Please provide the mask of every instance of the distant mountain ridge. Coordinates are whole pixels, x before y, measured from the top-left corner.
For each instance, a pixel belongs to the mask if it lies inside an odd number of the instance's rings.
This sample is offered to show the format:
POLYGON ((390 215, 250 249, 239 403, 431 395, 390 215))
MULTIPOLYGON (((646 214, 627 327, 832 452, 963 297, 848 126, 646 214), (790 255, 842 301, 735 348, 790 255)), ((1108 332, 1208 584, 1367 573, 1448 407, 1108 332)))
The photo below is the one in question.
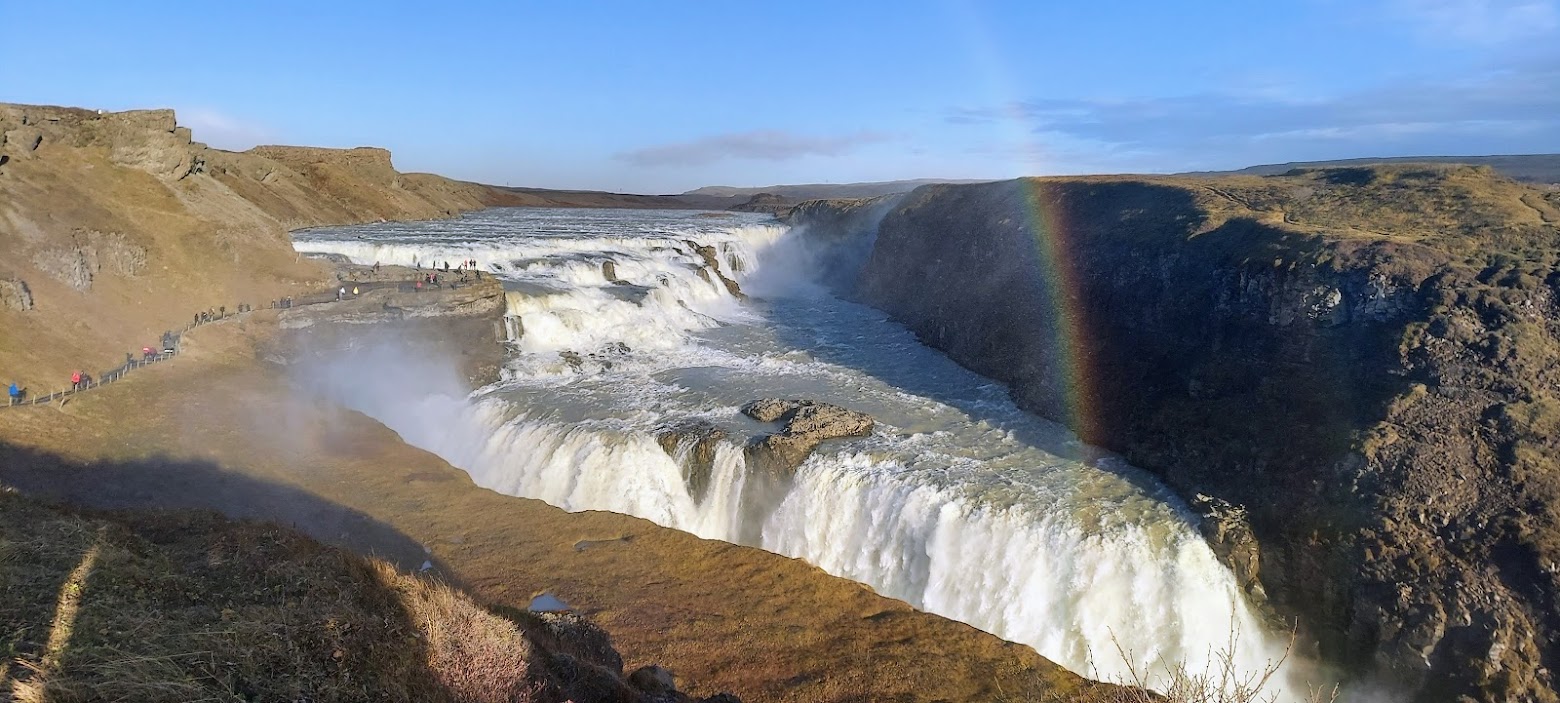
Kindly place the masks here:
POLYGON ((1214 171, 1192 172, 1181 175, 1210 175, 1243 174, 1266 176, 1281 175, 1293 170, 1303 168, 1323 168, 1395 163, 1443 163, 1488 166, 1501 174, 1518 181, 1535 183, 1560 184, 1560 154, 1534 154, 1530 155, 1376 157, 1324 161, 1294 162, 1253 166, 1233 171, 1214 171))
POLYGON ((707 186, 685 192, 685 196, 706 196, 723 197, 752 196, 760 194, 769 194, 789 199, 802 200, 848 198, 868 198, 911 191, 922 185, 937 184, 980 183, 989 181, 977 179, 913 179, 895 181, 837 184, 801 184, 758 187, 707 186))

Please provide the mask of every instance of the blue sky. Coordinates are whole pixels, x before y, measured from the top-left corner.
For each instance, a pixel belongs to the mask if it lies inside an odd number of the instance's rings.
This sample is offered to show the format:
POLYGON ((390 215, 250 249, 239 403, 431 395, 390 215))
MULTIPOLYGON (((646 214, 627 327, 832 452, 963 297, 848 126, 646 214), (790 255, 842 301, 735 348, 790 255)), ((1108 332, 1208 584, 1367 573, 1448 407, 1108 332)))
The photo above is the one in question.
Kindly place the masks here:
POLYGON ((1560 0, 1274 0, 1259 3, 1200 0, 801 2, 271 2, 3 2, 8 34, 0 46, 0 100, 102 108, 174 107, 200 140, 236 150, 261 143, 389 147, 398 167, 493 183, 640 192, 676 192, 699 186, 1106 172, 1165 172, 1356 156, 1560 152, 1560 0))

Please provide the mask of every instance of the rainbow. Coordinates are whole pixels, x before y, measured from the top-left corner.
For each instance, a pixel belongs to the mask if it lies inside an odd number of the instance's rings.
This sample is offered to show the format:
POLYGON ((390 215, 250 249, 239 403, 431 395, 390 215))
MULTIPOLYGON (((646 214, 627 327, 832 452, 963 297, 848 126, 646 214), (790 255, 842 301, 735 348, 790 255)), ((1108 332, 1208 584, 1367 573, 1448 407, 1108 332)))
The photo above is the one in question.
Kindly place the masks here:
POLYGON ((1076 268, 1070 256, 1077 243, 1070 240, 1076 231, 1068 226, 1066 214, 1055 201, 1046 197, 1046 188, 1042 181, 1021 178, 1018 182, 1023 210, 1023 229, 1035 248, 1042 281, 1051 308, 1043 313, 1049 316, 1054 337, 1049 369, 1055 378, 1053 386, 1061 402, 1062 417, 1054 418, 1072 429, 1085 443, 1096 444, 1102 441, 1102 428, 1095 401, 1093 358, 1088 341, 1088 327, 1076 268))
MULTIPOLYGON (((1088 444, 1103 442, 1094 371, 1076 266, 1069 256, 1077 243, 1070 239, 1075 234, 1059 204, 1046 198, 1046 186, 1038 180, 1019 179, 1025 233, 1032 239, 1050 306, 1047 311, 1055 337, 1048 368, 1055 380, 1050 382, 1062 404, 1051 411, 1061 414, 1052 418, 1066 425, 1088 444)), ((1022 94, 997 49, 987 22, 976 3, 955 0, 947 5, 965 44, 985 92, 995 98, 990 104, 1002 105, 1000 118, 993 123, 1002 142, 1013 145, 1014 171, 1022 176, 1049 172, 1045 149, 1034 137, 1037 125, 1014 97, 1022 94)))

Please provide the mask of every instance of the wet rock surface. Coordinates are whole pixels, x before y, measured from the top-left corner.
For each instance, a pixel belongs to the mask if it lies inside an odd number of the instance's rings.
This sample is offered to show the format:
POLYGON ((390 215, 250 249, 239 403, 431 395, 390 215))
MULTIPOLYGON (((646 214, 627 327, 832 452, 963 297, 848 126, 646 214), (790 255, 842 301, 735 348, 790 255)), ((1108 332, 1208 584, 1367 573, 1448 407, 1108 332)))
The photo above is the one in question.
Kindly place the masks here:
POLYGON ((787 475, 803 462, 821 442, 831 439, 871 435, 874 425, 874 419, 866 414, 830 404, 807 400, 793 400, 768 398, 753 401, 742 408, 743 413, 761 422, 784 422, 781 431, 763 437, 749 443, 746 449, 749 465, 772 474, 787 475))
POLYGON ((670 455, 676 458, 685 447, 687 453, 680 463, 684 480, 692 497, 701 504, 707 495, 714 466, 715 451, 719 443, 728 437, 727 432, 705 420, 687 420, 664 427, 656 432, 659 445, 670 455))
POLYGON ((1266 600, 1260 577, 1260 562, 1261 548, 1252 530, 1246 510, 1218 498, 1198 493, 1189 503, 1200 517, 1199 528, 1215 554, 1235 575, 1238 585, 1259 604, 1266 600))
POLYGON ((620 285, 628 283, 617 276, 615 262, 611 260, 602 261, 601 267, 603 276, 608 282, 620 285))
POLYGON ((701 244, 691 240, 685 240, 684 244, 691 249, 704 260, 707 271, 713 272, 730 294, 739 299, 746 299, 745 295, 736 281, 730 278, 722 271, 718 253, 715 247, 701 244))

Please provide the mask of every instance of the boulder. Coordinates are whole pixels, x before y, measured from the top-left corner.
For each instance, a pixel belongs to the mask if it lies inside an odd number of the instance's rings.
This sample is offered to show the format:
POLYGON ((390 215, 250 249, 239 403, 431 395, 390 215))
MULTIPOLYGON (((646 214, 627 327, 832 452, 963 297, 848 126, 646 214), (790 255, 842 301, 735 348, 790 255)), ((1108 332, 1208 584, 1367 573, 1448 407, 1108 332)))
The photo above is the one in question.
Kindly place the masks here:
POLYGON ((601 267, 603 276, 609 283, 616 284, 623 284, 627 282, 617 276, 615 268, 615 262, 611 260, 602 261, 601 267))
POLYGON ((807 400, 794 400, 768 398, 752 401, 741 409, 743 413, 761 422, 784 422, 782 430, 751 442, 746 449, 749 465, 772 474, 788 474, 801 464, 821 442, 832 439, 870 435, 875 423, 870 415, 830 404, 807 400))
POLYGON ((541 627, 531 630, 533 637, 538 637, 545 633, 548 648, 555 652, 569 655, 579 660, 603 667, 620 676, 623 672, 623 661, 621 655, 614 648, 609 634, 603 629, 582 616, 571 612, 547 612, 531 614, 541 627))
POLYGON ((778 420, 787 413, 798 408, 801 401, 794 401, 771 398, 752 401, 741 409, 743 413, 761 422, 773 422, 778 420))
POLYGON ((0 146, 4 146, 8 154, 18 158, 24 158, 40 147, 43 139, 43 134, 41 130, 33 127, 23 127, 4 132, 3 139, 0 139, 0 146))
POLYGON ((729 278, 722 272, 716 248, 712 246, 702 245, 692 240, 685 240, 684 243, 694 251, 705 263, 708 270, 712 272, 721 282, 731 295, 739 299, 746 299, 746 295, 742 291, 737 282, 729 278))
POLYGON ((785 421, 781 434, 801 439, 812 439, 819 441, 850 436, 865 436, 871 433, 875 422, 870 415, 834 405, 805 399, 797 400, 766 398, 753 401, 742 408, 743 413, 761 422, 785 421))

